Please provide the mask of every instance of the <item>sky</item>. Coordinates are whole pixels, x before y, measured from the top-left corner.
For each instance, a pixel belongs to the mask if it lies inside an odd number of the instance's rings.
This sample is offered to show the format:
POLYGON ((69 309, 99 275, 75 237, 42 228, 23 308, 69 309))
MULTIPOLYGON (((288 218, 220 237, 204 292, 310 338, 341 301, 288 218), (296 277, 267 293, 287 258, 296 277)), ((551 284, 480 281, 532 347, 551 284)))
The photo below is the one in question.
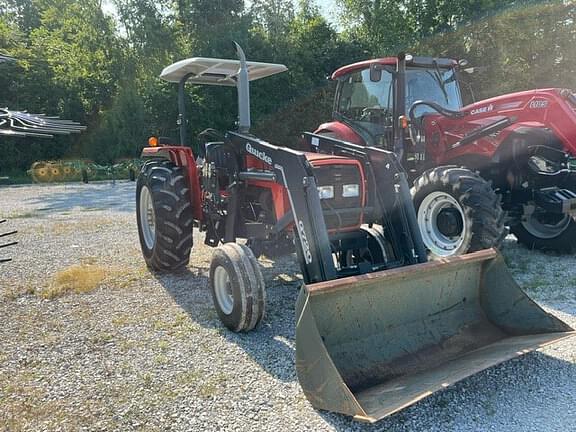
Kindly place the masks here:
MULTIPOLYGON (((318 6, 321 12, 328 21, 334 24, 336 23, 337 16, 336 11, 336 0, 314 0, 318 6)), ((103 0, 102 7, 105 13, 113 15, 115 10, 113 4, 111 0, 103 0)), ((249 3, 249 1, 246 2, 249 3)))
MULTIPOLYGON (((336 21, 338 17, 336 11, 336 0, 314 0, 318 6, 321 14, 325 17, 327 21, 333 24, 338 28, 336 21)), ((102 10, 107 14, 111 15, 115 15, 115 10, 114 5, 111 0, 103 0, 102 5, 102 10)), ((246 0, 246 4, 250 4, 250 0, 246 0)), ((298 0, 292 0, 296 4, 298 0)))
POLYGON ((315 0, 321 12, 328 21, 334 24, 337 18, 336 9, 336 0, 315 0))

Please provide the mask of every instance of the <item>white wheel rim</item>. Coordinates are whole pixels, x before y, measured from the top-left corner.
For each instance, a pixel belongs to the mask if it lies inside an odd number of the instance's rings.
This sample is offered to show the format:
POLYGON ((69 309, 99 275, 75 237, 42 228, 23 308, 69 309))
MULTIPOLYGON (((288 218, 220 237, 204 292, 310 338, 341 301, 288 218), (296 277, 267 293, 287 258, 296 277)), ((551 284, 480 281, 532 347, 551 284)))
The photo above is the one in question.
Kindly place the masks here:
POLYGON ((232 289, 228 273, 224 267, 219 266, 215 269, 214 276, 214 288, 216 299, 221 310, 224 314, 228 315, 232 313, 234 303, 234 299, 232 293, 232 289))
POLYGON ((467 229, 467 223, 464 212, 459 202, 449 194, 444 192, 433 192, 424 198, 418 210, 418 224, 420 228, 424 244, 431 253, 437 256, 445 257, 454 255, 458 253, 464 242, 467 229), (437 224, 437 218, 441 211, 448 208, 454 208, 458 211, 462 220, 463 227, 460 235, 449 237, 442 233, 437 224))
POLYGON ((567 214, 559 221, 555 224, 548 224, 541 222, 538 218, 536 213, 532 213, 522 218, 522 225, 532 236, 542 239, 549 239, 557 237, 569 227, 572 217, 567 214))
POLYGON ((143 186, 140 192, 140 224, 145 244, 148 249, 153 249, 155 242, 156 233, 155 226, 155 217, 151 193, 147 186, 143 186))

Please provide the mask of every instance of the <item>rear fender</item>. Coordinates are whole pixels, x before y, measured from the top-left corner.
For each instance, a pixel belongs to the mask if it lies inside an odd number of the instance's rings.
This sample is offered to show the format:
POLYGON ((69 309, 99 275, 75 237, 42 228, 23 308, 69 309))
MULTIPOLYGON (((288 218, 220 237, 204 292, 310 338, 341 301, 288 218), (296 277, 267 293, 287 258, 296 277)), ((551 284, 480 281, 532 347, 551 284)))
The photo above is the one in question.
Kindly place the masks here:
POLYGON ((157 147, 145 147, 142 152, 141 159, 163 159, 172 161, 176 165, 180 167, 184 167, 187 173, 190 187, 190 200, 192 204, 194 218, 200 221, 203 219, 202 206, 202 198, 198 171, 195 159, 191 149, 183 146, 161 146, 157 147))
POLYGON ((517 124, 507 130, 508 133, 504 136, 502 141, 491 158, 493 163, 504 164, 523 161, 529 155, 530 147, 537 146, 549 147, 560 152, 565 152, 563 144, 560 138, 555 135, 553 131, 548 128, 517 124))

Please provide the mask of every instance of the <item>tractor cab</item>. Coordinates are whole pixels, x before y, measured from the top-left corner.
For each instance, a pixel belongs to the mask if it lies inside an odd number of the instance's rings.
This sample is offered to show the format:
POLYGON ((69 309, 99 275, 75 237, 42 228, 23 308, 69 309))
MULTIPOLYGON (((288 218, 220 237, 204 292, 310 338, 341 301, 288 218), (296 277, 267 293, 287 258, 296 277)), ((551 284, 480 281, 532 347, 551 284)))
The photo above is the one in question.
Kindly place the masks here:
MULTIPOLYGON (((409 112, 415 103, 422 100, 434 103, 446 109, 454 111, 462 108, 462 100, 456 73, 457 64, 455 60, 407 56, 402 58, 390 57, 360 62, 341 68, 334 72, 331 78, 337 81, 337 88, 334 106, 334 119, 351 130, 347 137, 356 143, 365 142, 394 151, 395 128, 402 125, 395 124, 394 119, 409 112), (404 103, 398 103, 402 98, 404 103)), ((435 111, 428 105, 417 105, 414 110, 414 117, 420 117, 425 113, 435 111)), ((319 133, 324 126, 327 131, 334 125, 330 123, 320 127, 319 133)))

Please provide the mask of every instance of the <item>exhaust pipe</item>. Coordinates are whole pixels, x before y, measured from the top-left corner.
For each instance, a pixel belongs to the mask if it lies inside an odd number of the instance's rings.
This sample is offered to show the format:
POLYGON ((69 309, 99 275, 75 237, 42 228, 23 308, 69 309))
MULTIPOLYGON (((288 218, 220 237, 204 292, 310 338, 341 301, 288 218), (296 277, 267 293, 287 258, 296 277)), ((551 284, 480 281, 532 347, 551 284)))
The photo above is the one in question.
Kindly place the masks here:
POLYGON ((240 68, 237 77, 238 107, 239 114, 238 125, 238 131, 241 133, 249 133, 251 125, 250 112, 250 102, 249 79, 245 53, 238 43, 234 42, 237 54, 240 61, 240 68))
POLYGON ((394 127, 394 151, 401 162, 403 159, 405 148, 405 132, 400 123, 400 117, 405 116, 406 110, 406 53, 399 53, 397 57, 396 86, 395 104, 394 127))

